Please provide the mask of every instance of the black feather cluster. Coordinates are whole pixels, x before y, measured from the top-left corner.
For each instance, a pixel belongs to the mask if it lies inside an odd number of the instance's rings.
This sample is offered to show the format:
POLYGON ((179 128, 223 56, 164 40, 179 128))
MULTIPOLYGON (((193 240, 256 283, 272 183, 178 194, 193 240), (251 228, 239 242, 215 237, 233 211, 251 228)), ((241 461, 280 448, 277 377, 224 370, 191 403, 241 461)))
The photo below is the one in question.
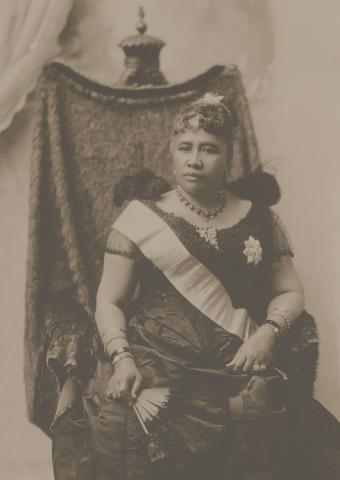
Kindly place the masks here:
POLYGON ((271 206, 277 203, 281 197, 280 187, 277 180, 274 175, 261 171, 256 171, 228 184, 228 190, 240 197, 260 204, 271 206))
POLYGON ((154 174, 153 172, 147 169, 144 169, 132 176, 124 176, 117 184, 114 189, 114 205, 121 206, 126 201, 134 199, 146 199, 155 198, 165 192, 171 190, 170 184, 163 178, 154 174))

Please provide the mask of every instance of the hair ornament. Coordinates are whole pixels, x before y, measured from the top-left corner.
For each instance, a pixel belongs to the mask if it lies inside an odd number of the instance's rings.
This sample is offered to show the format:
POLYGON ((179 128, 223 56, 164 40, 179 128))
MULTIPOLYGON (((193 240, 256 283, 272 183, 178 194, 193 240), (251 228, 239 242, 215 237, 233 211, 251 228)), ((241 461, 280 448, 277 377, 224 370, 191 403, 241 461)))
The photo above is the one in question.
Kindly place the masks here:
POLYGON ((201 103, 209 105, 213 105, 222 107, 228 114, 231 118, 232 117, 232 113, 228 105, 226 105, 224 96, 214 92, 206 92, 200 101, 201 103))
POLYGON ((224 100, 224 98, 223 96, 213 92, 207 92, 202 98, 202 102, 205 103, 217 105, 222 105, 224 100))
POLYGON ((230 154, 237 126, 237 119, 232 104, 228 105, 226 98, 222 95, 214 92, 207 92, 191 103, 185 105, 175 117, 173 131, 175 135, 189 130, 194 131, 202 129, 209 133, 221 136, 226 139, 230 149, 230 154))

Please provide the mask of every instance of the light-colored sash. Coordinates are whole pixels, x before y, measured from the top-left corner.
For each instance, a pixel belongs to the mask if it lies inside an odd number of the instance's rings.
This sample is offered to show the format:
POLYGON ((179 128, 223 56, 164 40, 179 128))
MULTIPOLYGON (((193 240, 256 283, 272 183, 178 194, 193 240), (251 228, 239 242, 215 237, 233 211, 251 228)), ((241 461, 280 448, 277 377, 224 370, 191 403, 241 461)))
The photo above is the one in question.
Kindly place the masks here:
POLYGON ((167 223, 148 207, 138 200, 133 200, 114 223, 113 227, 134 242, 145 256, 162 272, 182 296, 186 298, 191 304, 214 322, 229 332, 245 340, 256 331, 257 325, 248 315, 246 309, 233 307, 231 300, 225 288, 218 278, 211 272, 196 258, 190 253, 167 223))

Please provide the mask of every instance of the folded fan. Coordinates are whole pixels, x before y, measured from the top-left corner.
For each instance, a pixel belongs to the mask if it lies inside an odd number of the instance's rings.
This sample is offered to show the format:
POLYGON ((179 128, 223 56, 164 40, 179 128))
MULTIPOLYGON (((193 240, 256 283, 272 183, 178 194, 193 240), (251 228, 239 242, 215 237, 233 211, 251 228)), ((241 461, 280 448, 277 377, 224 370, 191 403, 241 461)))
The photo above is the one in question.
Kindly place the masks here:
POLYGON ((161 387, 159 388, 145 389, 141 391, 137 399, 133 405, 133 408, 142 427, 147 436, 151 436, 151 435, 146 425, 157 418, 160 410, 166 407, 168 403, 170 395, 170 389, 165 387, 161 387))

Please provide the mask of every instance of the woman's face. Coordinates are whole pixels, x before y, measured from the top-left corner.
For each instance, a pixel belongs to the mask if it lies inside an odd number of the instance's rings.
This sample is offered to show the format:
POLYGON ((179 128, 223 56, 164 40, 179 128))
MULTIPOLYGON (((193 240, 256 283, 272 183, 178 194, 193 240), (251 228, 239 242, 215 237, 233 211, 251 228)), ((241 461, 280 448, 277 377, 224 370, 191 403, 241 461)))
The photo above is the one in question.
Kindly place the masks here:
POLYGON ((188 131, 176 135, 173 140, 172 147, 173 160, 177 183, 189 194, 201 194, 214 193, 221 190, 227 168, 227 145, 224 139, 201 129, 194 131, 188 131))

